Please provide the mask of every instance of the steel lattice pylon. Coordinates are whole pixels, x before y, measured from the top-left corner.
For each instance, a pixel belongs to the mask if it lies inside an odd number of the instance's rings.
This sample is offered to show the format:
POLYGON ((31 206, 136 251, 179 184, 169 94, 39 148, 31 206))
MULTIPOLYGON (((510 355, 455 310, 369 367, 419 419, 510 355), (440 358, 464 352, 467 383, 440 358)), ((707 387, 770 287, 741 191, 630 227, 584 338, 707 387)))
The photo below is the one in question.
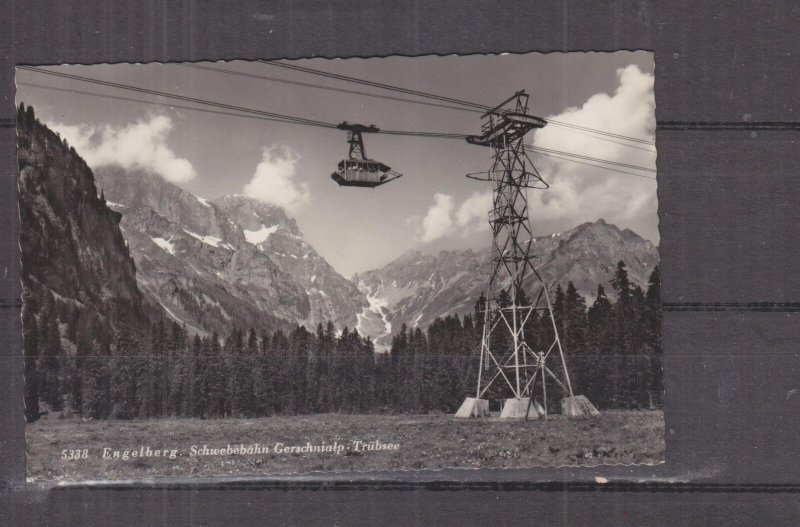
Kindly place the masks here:
MULTIPOLYGON (((500 417, 538 417, 547 415, 547 384, 544 379, 549 376, 562 388, 565 400, 575 401, 566 361, 554 316, 547 285, 533 265, 532 238, 527 195, 528 189, 544 189, 548 187, 525 152, 524 137, 529 130, 546 126, 545 120, 528 115, 528 95, 521 91, 483 115, 482 135, 467 137, 469 143, 492 148, 491 168, 487 172, 468 174, 470 178, 491 182, 493 190, 493 206, 489 213, 493 242, 490 276, 482 309, 484 315, 476 396, 467 398, 457 415, 463 417, 488 415, 488 400, 482 398, 495 383, 503 383, 513 397, 506 400, 500 417), (534 313, 539 313, 552 327, 552 342, 528 343, 534 313), (533 402, 538 383, 541 390, 543 408, 533 402), (550 365, 555 361, 561 364, 560 376, 550 365), (526 288, 536 293, 530 300, 525 293, 526 288)), ((568 409, 565 413, 580 415, 568 409)))

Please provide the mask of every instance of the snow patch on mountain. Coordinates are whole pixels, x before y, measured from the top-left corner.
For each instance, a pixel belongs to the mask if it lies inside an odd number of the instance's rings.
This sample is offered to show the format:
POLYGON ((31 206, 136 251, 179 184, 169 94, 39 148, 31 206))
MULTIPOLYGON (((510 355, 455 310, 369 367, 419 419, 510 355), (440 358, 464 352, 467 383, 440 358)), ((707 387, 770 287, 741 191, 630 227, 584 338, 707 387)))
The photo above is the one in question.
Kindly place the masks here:
POLYGON ((201 235, 193 232, 186 229, 183 229, 184 232, 195 238, 208 245, 216 248, 223 247, 230 250, 234 250, 234 247, 227 243, 221 243, 224 241, 220 238, 215 236, 207 235, 201 235))
POLYGON ((243 230, 244 235, 247 242, 254 245, 258 245, 266 241, 269 237, 271 235, 278 231, 279 225, 273 225, 270 227, 266 227, 263 223, 259 230, 243 230))
POLYGON ((376 351, 385 352, 389 351, 392 332, 392 325, 388 317, 390 304, 388 300, 381 296, 370 293, 362 281, 359 285, 359 290, 365 293, 368 305, 363 308, 361 312, 356 315, 357 321, 356 329, 359 334, 372 337, 375 343, 376 351))
POLYGON ((174 256, 175 255, 174 246, 171 242, 172 238, 168 240, 160 237, 154 237, 156 238, 151 238, 155 244, 170 254, 174 256))

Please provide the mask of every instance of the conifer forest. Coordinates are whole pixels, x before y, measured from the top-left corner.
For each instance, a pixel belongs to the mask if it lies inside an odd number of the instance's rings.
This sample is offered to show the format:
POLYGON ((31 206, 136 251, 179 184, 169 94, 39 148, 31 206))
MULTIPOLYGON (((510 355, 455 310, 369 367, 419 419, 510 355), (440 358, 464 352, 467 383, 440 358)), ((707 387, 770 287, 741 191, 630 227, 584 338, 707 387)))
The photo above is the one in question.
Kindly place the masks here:
MULTIPOLYGON (((234 329, 229 335, 199 335, 172 321, 143 322, 120 312, 111 317, 99 307, 60 300, 43 288, 27 284, 22 315, 25 377, 26 420, 33 422, 45 413, 91 419, 146 419, 162 417, 222 418, 325 413, 368 414, 452 413, 476 387, 483 299, 476 299, 474 314, 439 318, 425 330, 403 326, 394 336, 389 353, 376 352, 372 341, 345 327, 340 331, 330 322, 310 329, 300 326, 259 333, 249 328, 234 329)), ((585 395, 600 409, 659 409, 663 405, 660 282, 657 266, 645 290, 630 283, 624 262, 619 263, 611 279, 612 295, 598 285, 596 297, 589 305, 571 283, 554 291, 554 313, 575 392, 585 395)), ((550 320, 535 320, 527 342, 552 340, 550 320)), ((505 395, 499 382, 488 395, 494 410, 505 395)), ((548 393, 560 395, 558 385, 547 386, 548 393)))

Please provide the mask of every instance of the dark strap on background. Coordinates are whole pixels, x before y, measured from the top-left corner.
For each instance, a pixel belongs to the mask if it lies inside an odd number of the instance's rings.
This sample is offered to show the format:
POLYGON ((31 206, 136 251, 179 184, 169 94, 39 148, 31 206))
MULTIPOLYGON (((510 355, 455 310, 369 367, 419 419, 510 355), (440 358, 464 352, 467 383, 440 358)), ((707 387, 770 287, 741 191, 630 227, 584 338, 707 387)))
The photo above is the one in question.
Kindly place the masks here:
POLYGON ((747 121, 731 122, 668 121, 657 121, 657 130, 672 130, 689 131, 693 130, 702 131, 793 131, 800 131, 800 122, 747 121))

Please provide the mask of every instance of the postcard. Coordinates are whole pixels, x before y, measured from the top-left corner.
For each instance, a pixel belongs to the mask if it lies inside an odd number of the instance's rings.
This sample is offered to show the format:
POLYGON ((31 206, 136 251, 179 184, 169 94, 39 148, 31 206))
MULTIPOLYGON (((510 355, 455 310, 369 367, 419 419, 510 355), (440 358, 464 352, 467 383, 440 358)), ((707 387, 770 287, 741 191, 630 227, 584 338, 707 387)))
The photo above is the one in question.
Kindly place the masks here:
POLYGON ((19 66, 16 73, 23 304, 22 313, 28 477, 34 481, 135 480, 155 478, 246 477, 376 471, 654 464, 665 461, 653 55, 647 51, 609 53, 561 53, 131 64, 19 66))

